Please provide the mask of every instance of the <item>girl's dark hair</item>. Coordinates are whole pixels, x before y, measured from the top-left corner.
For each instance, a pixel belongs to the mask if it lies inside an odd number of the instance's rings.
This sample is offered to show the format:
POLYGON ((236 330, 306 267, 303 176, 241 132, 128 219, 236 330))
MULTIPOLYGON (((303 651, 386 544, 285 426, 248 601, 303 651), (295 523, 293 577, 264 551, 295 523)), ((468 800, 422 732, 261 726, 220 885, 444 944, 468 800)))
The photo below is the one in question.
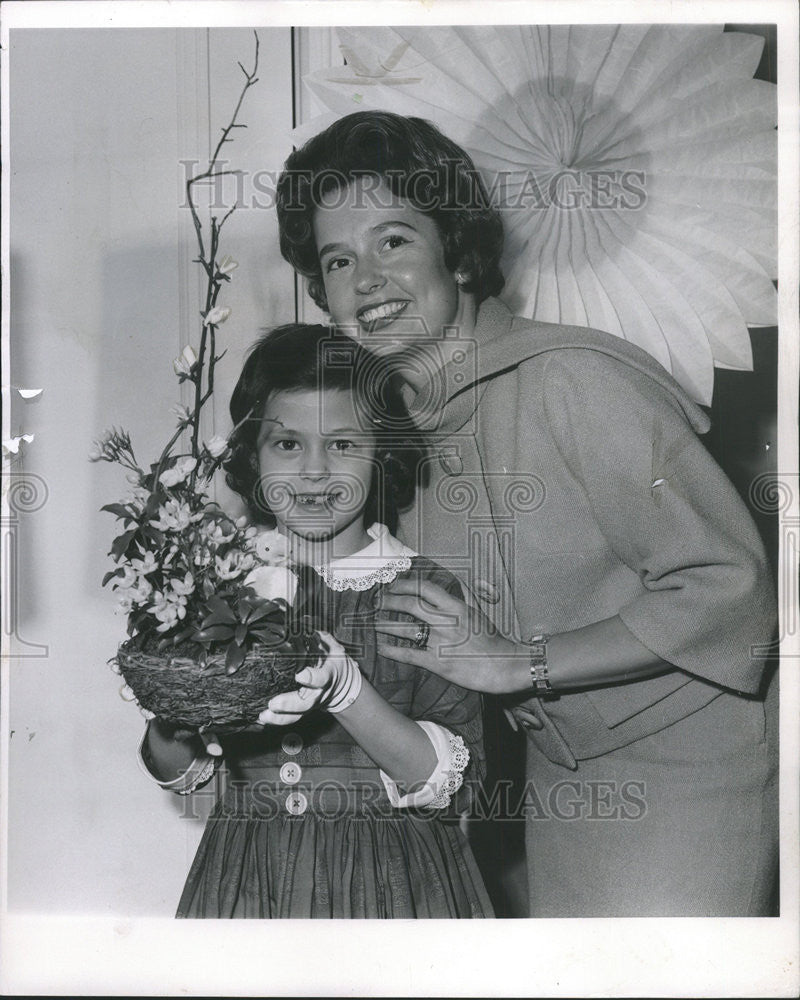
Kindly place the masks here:
POLYGON ((265 405, 272 392, 299 390, 330 390, 351 391, 364 432, 375 440, 375 469, 364 512, 365 527, 379 520, 394 533, 400 511, 411 505, 424 454, 423 439, 412 423, 401 393, 402 380, 385 358, 376 358, 351 338, 322 325, 288 324, 266 333, 252 346, 230 400, 230 412, 235 427, 229 438, 231 456, 224 464, 228 486, 243 498, 254 522, 274 527, 276 521, 262 489, 257 444, 265 405))
POLYGON ((401 197, 434 220, 443 244, 445 265, 451 273, 459 270, 469 277, 462 288, 476 295, 478 303, 502 291, 504 280, 499 264, 503 243, 503 228, 499 212, 491 206, 484 184, 469 155, 426 120, 377 111, 362 111, 341 118, 289 156, 277 185, 277 207, 281 253, 297 272, 309 279, 309 293, 320 308, 327 311, 327 301, 312 227, 314 211, 328 193, 346 189, 356 177, 373 176, 383 180, 395 196, 401 197))

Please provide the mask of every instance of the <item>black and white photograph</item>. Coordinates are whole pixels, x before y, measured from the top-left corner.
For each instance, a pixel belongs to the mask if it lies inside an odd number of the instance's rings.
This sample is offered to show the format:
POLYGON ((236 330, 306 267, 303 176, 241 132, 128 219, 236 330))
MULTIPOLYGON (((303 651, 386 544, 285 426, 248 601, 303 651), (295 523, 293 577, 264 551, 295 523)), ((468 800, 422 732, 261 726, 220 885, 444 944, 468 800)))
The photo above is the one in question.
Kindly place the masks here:
POLYGON ((798 477, 799 258, 798 7, 787 0, 682 2, 292 2, 288 0, 10 3, 0 9, 2 88, 2 673, 0 677, 0 992, 19 995, 322 996, 796 996, 800 989, 798 477))

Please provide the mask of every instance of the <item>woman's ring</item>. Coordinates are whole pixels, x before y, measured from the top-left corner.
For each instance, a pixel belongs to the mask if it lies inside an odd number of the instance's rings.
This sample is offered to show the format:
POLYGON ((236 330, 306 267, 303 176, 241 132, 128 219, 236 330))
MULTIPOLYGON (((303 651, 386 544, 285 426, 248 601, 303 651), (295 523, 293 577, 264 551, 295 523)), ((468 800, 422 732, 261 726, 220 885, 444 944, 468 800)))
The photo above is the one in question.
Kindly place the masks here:
POLYGON ((420 649, 426 649, 430 633, 430 626, 428 623, 422 622, 413 640, 413 645, 420 649))

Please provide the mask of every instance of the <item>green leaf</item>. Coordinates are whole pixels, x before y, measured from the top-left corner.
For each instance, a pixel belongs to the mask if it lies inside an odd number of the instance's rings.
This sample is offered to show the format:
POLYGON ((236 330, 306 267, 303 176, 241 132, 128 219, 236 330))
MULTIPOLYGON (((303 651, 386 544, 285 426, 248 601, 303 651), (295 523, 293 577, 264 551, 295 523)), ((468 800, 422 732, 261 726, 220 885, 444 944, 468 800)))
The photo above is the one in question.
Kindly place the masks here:
POLYGON ((267 646, 272 647, 280 645, 285 641, 286 637, 285 631, 281 631, 270 629, 257 629, 251 631, 251 635, 267 646))
POLYGON ((244 648, 234 643, 229 646, 226 656, 226 672, 230 674, 234 673, 241 665, 245 658, 246 652, 244 648))
POLYGON ((113 503, 102 506, 99 510, 103 511, 107 511, 114 514, 119 518, 131 518, 134 516, 134 512, 128 507, 122 504, 116 503, 113 503))
POLYGON ((110 580, 116 577, 124 576, 124 570, 121 566, 115 570, 110 571, 104 575, 101 586, 105 586, 110 580))
POLYGON ((238 618, 229 605, 217 594, 213 594, 207 598, 206 603, 211 612, 219 616, 224 620, 233 623, 238 622, 238 618))
POLYGON ((233 629, 226 625, 213 625, 207 628, 203 627, 199 631, 195 632, 194 637, 196 641, 203 642, 229 640, 233 637, 234 633, 233 629))
POLYGON ((247 635, 248 629, 247 624, 243 623, 237 626, 234 633, 234 639, 237 644, 242 645, 247 635))
POLYGON ((111 548, 110 553, 117 561, 125 553, 133 539, 137 533, 138 529, 132 529, 123 533, 115 538, 111 548))
POLYGON ((224 624, 230 626, 237 624, 237 620, 235 616, 225 615, 215 612, 203 618, 202 625, 203 629, 208 626, 224 624))

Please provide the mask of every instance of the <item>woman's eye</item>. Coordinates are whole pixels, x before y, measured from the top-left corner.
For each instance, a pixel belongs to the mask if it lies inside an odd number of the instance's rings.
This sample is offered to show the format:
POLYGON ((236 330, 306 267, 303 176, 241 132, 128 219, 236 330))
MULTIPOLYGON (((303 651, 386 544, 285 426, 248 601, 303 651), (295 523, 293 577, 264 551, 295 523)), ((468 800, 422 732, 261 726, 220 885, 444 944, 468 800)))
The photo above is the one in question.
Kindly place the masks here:
POLYGON ((384 248, 389 249, 394 249, 409 242, 406 238, 398 234, 389 235, 384 242, 384 248))
POLYGON ((349 261, 348 258, 342 257, 332 258, 325 262, 324 267, 327 274, 335 270, 339 270, 349 265, 349 261))
POLYGON ((337 439, 331 443, 334 450, 342 452, 355 448, 355 444, 353 441, 346 439, 337 439))
POLYGON ((288 452, 296 450, 299 447, 298 442, 290 439, 281 439, 276 442, 276 446, 279 450, 288 452))

